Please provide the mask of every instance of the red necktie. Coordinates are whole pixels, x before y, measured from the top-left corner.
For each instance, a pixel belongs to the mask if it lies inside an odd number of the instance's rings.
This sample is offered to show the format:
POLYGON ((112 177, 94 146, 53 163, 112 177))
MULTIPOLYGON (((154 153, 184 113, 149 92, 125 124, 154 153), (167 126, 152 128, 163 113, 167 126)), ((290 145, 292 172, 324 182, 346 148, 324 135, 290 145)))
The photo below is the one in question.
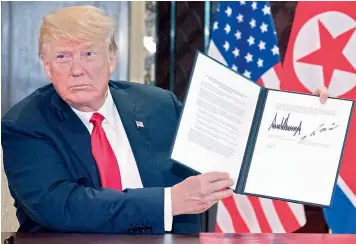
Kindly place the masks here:
POLYGON ((103 188, 111 188, 117 190, 122 190, 122 186, 120 172, 118 163, 114 153, 107 138, 104 130, 102 124, 104 117, 98 113, 94 113, 90 120, 94 127, 91 136, 92 153, 96 161, 100 176, 103 188))

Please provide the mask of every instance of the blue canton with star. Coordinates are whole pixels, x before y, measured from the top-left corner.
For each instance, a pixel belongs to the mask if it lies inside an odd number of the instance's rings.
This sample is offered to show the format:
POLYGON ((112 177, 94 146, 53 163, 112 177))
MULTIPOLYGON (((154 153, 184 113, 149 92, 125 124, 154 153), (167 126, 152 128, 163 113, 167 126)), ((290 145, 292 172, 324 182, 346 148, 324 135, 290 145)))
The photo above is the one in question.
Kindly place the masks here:
POLYGON ((211 38, 222 55, 230 68, 234 70, 255 82, 268 70, 280 62, 278 43, 270 7, 268 1, 257 2, 237 1, 235 2, 220 2, 214 18, 212 34, 211 38))

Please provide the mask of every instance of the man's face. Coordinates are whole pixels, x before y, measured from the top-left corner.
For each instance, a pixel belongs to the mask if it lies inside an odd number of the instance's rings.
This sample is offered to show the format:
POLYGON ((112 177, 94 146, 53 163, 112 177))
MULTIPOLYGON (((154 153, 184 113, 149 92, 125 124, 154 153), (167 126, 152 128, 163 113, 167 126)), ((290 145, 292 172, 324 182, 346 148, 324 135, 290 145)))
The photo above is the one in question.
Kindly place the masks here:
POLYGON ((115 68, 116 61, 115 53, 109 53, 107 46, 103 44, 96 43, 89 45, 79 43, 64 41, 55 41, 47 46, 44 51, 44 56, 42 59, 46 74, 53 84, 57 92, 65 102, 81 111, 94 111, 99 109, 105 101, 105 97, 108 89, 108 81, 115 68))

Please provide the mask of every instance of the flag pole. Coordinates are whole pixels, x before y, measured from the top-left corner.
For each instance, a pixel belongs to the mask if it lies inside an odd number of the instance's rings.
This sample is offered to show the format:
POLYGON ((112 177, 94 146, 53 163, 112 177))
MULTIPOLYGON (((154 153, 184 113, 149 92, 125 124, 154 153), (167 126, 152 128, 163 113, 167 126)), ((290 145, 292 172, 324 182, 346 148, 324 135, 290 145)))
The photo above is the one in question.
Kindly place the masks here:
POLYGON ((204 53, 207 54, 208 52, 209 47, 210 31, 210 20, 211 2, 209 1, 205 1, 204 12, 204 53))
POLYGON ((176 8, 175 1, 171 1, 171 8, 170 15, 171 13, 170 32, 170 76, 169 74, 170 79, 169 86, 169 90, 173 93, 174 93, 175 73, 175 30, 176 32, 175 16, 176 8))
MULTIPOLYGON (((204 54, 208 54, 210 38, 210 27, 211 7, 211 1, 204 1, 204 54)), ((216 211, 212 210, 208 210, 205 215, 205 231, 208 232, 215 231, 214 228, 215 223, 216 219, 216 211)))

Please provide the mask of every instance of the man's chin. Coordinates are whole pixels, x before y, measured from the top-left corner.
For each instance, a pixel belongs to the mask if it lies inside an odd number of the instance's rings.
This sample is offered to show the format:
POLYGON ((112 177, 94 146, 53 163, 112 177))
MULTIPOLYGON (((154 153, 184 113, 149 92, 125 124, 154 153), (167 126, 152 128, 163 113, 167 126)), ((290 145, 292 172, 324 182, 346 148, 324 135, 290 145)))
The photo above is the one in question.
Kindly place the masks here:
MULTIPOLYGON (((94 103, 93 105, 94 100, 92 99, 94 98, 96 94, 92 93, 80 93, 82 94, 77 94, 74 96, 70 97, 67 101, 69 105, 78 109, 79 110, 83 110, 79 108, 81 108, 90 107, 94 109, 94 107, 96 107, 94 103)), ((85 110, 87 110, 86 108, 85 110)))

